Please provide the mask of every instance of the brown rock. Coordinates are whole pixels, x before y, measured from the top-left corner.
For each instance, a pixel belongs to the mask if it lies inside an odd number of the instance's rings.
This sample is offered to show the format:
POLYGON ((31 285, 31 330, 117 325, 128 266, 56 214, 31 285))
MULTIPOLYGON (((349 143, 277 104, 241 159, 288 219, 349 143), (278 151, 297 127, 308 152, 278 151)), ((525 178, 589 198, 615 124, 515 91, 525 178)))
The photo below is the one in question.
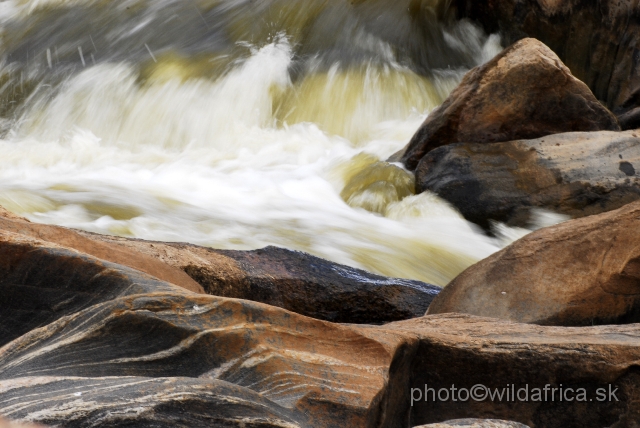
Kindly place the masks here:
MULTIPOLYGON (((537 38, 550 47, 565 63, 575 76, 587 84, 598 99, 602 101, 617 114, 627 112, 640 105, 640 73, 637 58, 640 53, 640 10, 637 2, 630 0, 480 0, 457 0, 458 15, 480 22, 489 33, 499 32, 507 45, 526 37, 537 38)), ((624 130, 634 124, 624 124, 630 118, 620 119, 624 130)))
POLYGON ((389 278, 334 263, 300 252, 271 247, 253 251, 232 251, 218 250, 181 243, 167 243, 106 236, 54 226, 32 223, 2 210, 0 214, 0 230, 18 233, 86 253, 104 260, 128 266, 195 292, 257 301, 280 307, 320 319, 338 322, 363 323, 381 323, 422 316, 440 288, 423 282, 396 278, 389 278))
POLYGON ((211 295, 256 301, 279 307, 318 319, 336 322, 377 324, 422 316, 441 288, 421 281, 385 277, 335 263, 301 252, 270 246, 263 249, 248 251, 218 250, 184 243, 164 243, 98 235, 79 232, 94 240, 120 245, 130 250, 145 254, 184 271, 202 286, 211 295))
POLYGON ((457 427, 480 428, 529 428, 525 425, 515 422, 492 419, 457 419, 459 420, 454 420, 431 424, 423 425, 413 428, 453 428, 457 427))
POLYGON ((640 377, 636 362, 640 356, 640 326, 636 324, 623 326, 571 327, 543 327, 464 315, 447 314, 426 317, 389 324, 384 328, 416 335, 419 343, 410 364, 410 394, 415 395, 411 412, 411 426, 462 418, 495 418, 518 422, 534 428, 563 427, 635 427, 634 422, 640 420, 640 392, 637 387, 640 377), (439 393, 441 389, 457 388, 457 401, 433 399, 433 393, 428 389, 428 400, 424 399, 425 385, 439 393), (490 390, 494 397, 481 400, 465 399, 465 393, 460 388, 472 389, 476 384, 478 391, 490 390), (520 388, 528 388, 528 398, 523 390, 518 400, 517 394, 520 388), (564 397, 560 400, 558 394, 562 385, 564 397), (422 391, 423 397, 419 399, 418 390, 422 391), (506 389, 510 394, 507 400, 506 389))
POLYGON ((586 85, 574 77, 569 70, 549 48, 535 39, 524 39, 512 45, 485 65, 472 69, 442 105, 430 114, 411 140, 401 160, 411 170, 415 169, 421 158, 431 150, 444 145, 461 142, 478 143, 497 142, 536 138, 555 133, 578 131, 620 130, 615 116, 599 103, 586 85))
POLYGON ((15 215, 0 207, 0 230, 16 233, 52 243, 79 251, 110 262, 121 264, 146 273, 194 292, 205 293, 202 287, 181 270, 161 262, 138 251, 133 251, 118 245, 113 245, 105 241, 91 239, 77 231, 61 227, 34 223, 15 215))
POLYGON ((486 144, 463 143, 445 146, 432 151, 423 157, 416 170, 417 191, 432 191, 453 204, 469 220, 488 228, 492 219, 513 226, 528 226, 531 208, 541 208, 576 218, 597 214, 615 209, 640 198, 640 177, 635 169, 640 170, 640 139, 636 131, 618 132, 602 132, 556 134, 538 139, 486 144))
POLYGON ((4 419, 0 419, 0 428, 46 428, 42 425, 38 425, 26 423, 21 423, 9 421, 4 419))
POLYGON ((499 252, 469 268, 451 282, 429 307, 428 314, 454 312, 493 317, 528 323, 570 326, 640 322, 640 202, 635 202, 616 211, 567 222, 532 233, 499 252))

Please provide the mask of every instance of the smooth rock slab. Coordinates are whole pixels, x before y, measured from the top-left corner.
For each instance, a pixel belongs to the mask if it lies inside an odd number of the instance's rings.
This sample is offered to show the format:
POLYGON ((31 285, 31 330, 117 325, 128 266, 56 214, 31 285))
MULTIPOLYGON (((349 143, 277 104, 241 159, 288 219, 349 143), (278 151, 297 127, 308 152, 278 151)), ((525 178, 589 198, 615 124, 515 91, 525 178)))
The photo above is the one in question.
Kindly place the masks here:
POLYGON ((640 322, 640 202, 635 202, 615 211, 571 221, 533 232, 500 251, 470 267, 453 280, 434 301, 427 314, 435 314, 453 312, 500 318, 519 322, 567 326, 640 322))
POLYGON ((619 208, 640 198, 640 133, 635 131, 619 132, 602 132, 556 134, 536 139, 486 144, 462 143, 441 147, 428 153, 421 161, 416 170, 417 191, 429 190, 450 202, 468 219, 487 228, 492 220, 503 222, 513 226, 528 226, 531 208, 541 208, 576 218, 597 214, 619 208))

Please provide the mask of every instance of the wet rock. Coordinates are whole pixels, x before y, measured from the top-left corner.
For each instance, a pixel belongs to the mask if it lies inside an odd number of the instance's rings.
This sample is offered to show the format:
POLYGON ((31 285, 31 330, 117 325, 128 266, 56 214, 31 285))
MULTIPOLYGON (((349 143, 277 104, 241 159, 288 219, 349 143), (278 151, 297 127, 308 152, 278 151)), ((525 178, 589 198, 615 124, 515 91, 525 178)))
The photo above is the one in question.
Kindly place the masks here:
POLYGON ((420 426, 415 428, 453 428, 457 427, 480 428, 529 428, 525 425, 515 422, 492 419, 457 419, 459 420, 454 420, 420 426))
POLYGON ((427 154, 416 168, 417 189, 421 192, 427 190, 434 192, 454 205, 469 220, 488 228, 492 219, 514 226, 528 226, 531 209, 536 207, 577 218, 613 210, 640 198, 640 178, 636 171, 640 164, 640 139, 635 131, 618 133, 602 131, 590 133, 572 133, 558 134, 537 139, 485 144, 458 144, 441 147, 427 154))
POLYGON ((565 63, 576 77, 585 82, 597 97, 618 114, 623 129, 637 128, 637 125, 628 123, 629 117, 623 118, 624 114, 640 106, 640 73, 637 58, 640 53, 640 22, 637 2, 629 0, 603 0, 591 1, 583 0, 561 1, 535 0, 457 0, 459 15, 480 22, 489 33, 500 32, 505 43, 511 44, 525 37, 537 38, 550 47, 565 63))
POLYGON ((486 64, 471 70, 440 107, 431 112, 411 140, 401 159, 410 170, 414 170, 424 155, 438 147, 454 143, 484 143, 536 138, 556 133, 578 131, 620 130, 617 120, 594 96, 585 84, 573 76, 569 70, 549 48, 537 40, 528 38, 515 43, 486 64))
POLYGON ((215 250, 188 244, 156 242, 106 236, 59 227, 32 223, 4 211, 0 212, 0 230, 11 231, 77 250, 105 260, 122 264, 145 272, 189 290, 213 295, 251 300, 277 306, 315 318, 337 322, 360 323, 381 323, 422 316, 441 287, 417 281, 379 276, 365 271, 333 263, 305 253, 273 247, 252 251, 233 251, 215 250))
POLYGON ((413 280, 385 277, 335 263, 301 252, 270 246, 263 249, 250 251, 218 250, 180 243, 163 243, 93 235, 94 239, 106 240, 149 255, 183 270, 203 287, 208 294, 256 301, 283 308, 314 318, 335 322, 375 324, 422 316, 441 287, 413 280))
POLYGON ((571 221, 532 233, 499 252, 469 268, 451 282, 434 301, 428 310, 429 314, 452 312, 465 313, 536 324, 570 326, 640 322, 640 202, 635 202, 615 211, 571 221))

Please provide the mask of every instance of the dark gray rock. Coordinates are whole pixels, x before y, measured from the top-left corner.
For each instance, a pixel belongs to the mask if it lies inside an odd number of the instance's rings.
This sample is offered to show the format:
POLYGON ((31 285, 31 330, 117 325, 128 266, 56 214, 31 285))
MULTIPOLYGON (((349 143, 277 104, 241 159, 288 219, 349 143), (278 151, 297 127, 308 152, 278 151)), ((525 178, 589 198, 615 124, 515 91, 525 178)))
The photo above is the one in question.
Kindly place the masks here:
POLYGON ((617 133, 603 131, 590 133, 570 133, 558 134, 537 139, 487 144, 457 144, 438 148, 425 156, 416 169, 416 179, 418 191, 433 191, 456 206, 467 219, 488 228, 491 220, 501 221, 513 226, 528 226, 531 208, 539 207, 575 218, 596 214, 616 209, 640 198, 640 178, 636 172, 640 164, 640 139, 635 131, 617 133))

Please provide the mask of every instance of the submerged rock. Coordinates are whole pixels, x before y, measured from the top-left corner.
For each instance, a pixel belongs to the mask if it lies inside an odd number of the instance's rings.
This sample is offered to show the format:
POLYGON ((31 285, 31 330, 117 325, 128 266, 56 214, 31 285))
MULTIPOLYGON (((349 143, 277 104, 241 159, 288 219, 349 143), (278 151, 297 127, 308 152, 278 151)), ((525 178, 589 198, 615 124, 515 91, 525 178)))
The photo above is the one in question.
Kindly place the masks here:
POLYGON ((453 312, 500 318, 514 321, 547 325, 576 326, 599 324, 634 323, 640 322, 640 218, 640 202, 635 202, 615 211, 571 221, 537 231, 521 239, 510 246, 469 268, 450 283, 429 307, 428 314, 453 312))
POLYGON ((420 192, 431 191, 450 202, 469 220, 487 228, 493 219, 513 226, 526 226, 529 221, 531 208, 542 208, 575 218, 610 211, 640 198, 640 177, 635 170, 640 167, 640 139, 635 131, 618 133, 603 131, 590 133, 568 133, 552 135, 537 139, 485 144, 462 143, 441 147, 427 154, 421 161, 416 170, 417 187, 420 192))
POLYGON ((512 45, 486 64, 475 68, 466 74, 461 83, 440 106, 432 112, 414 135, 401 158, 405 165, 413 171, 425 154, 438 147, 454 143, 484 143, 536 138, 556 133, 578 131, 620 130, 617 120, 594 96, 585 84, 573 76, 569 70, 549 48, 536 39, 524 39, 512 45))

